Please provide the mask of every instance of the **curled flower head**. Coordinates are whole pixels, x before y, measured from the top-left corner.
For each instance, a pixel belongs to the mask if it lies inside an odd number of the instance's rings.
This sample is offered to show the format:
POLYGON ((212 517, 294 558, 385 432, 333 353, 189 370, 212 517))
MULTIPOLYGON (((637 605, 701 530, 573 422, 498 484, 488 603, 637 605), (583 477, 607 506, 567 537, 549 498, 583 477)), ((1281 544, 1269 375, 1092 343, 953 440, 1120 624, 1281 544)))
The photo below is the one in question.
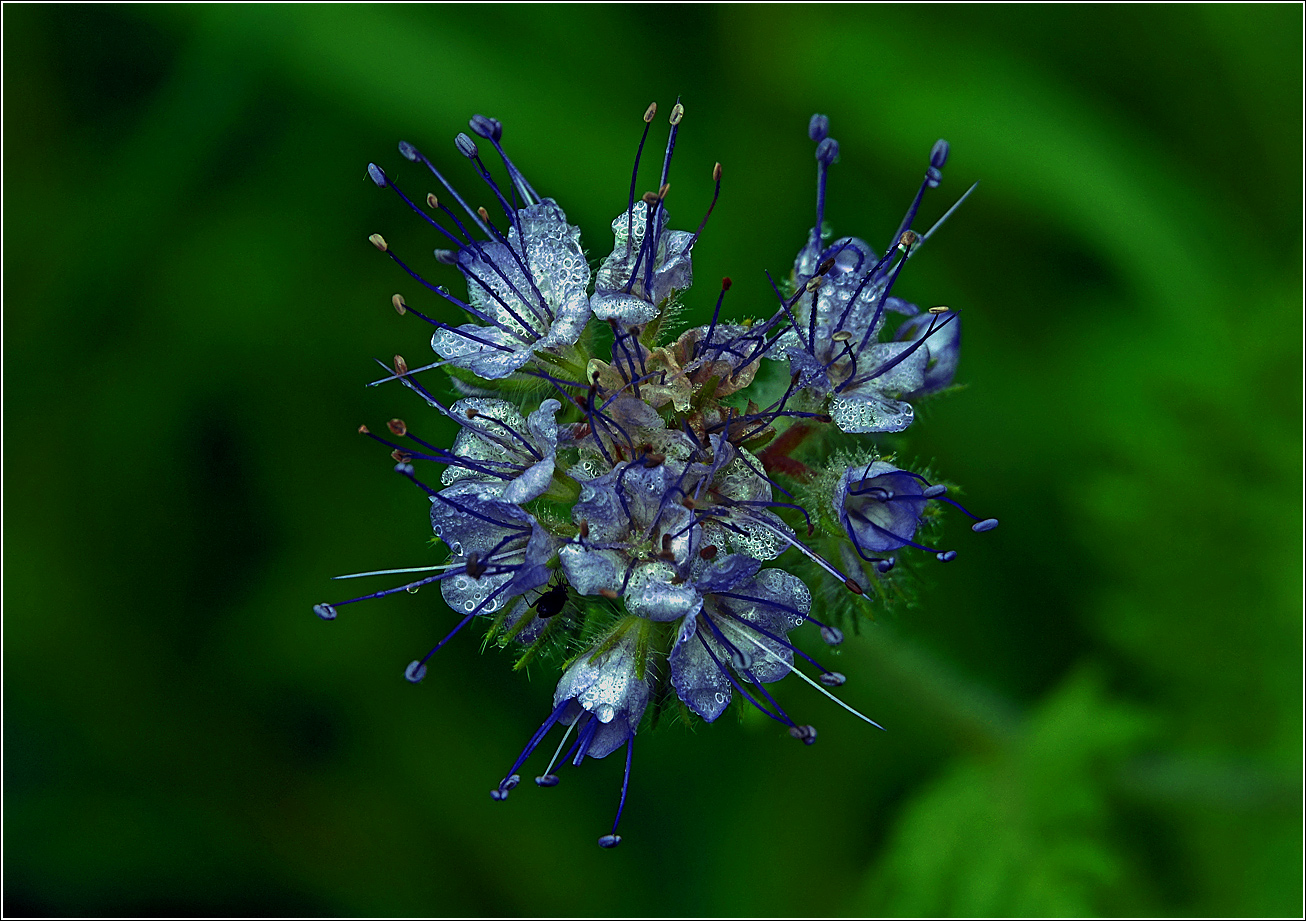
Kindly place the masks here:
MULTIPOLYGON (((920 190, 883 255, 856 236, 829 241, 823 230, 826 184, 841 151, 823 114, 808 122, 818 167, 817 219, 786 280, 773 284, 779 307, 763 318, 730 318, 727 277, 703 299, 693 298, 691 255, 721 192, 722 167, 714 164, 712 202, 696 231, 672 230, 667 208, 671 164, 685 108, 673 106, 657 186, 639 195, 639 166, 658 108, 648 107, 623 210, 611 224, 616 243, 592 277, 576 229, 553 200, 539 195, 502 148, 503 124, 477 114, 453 147, 477 173, 495 208, 472 208, 426 156, 405 141, 402 157, 427 168, 444 191, 415 203, 382 168, 369 164, 368 175, 422 216, 438 239, 431 271, 461 274, 465 298, 408 266, 379 234, 369 239, 424 289, 434 308, 393 295, 393 306, 431 325, 435 361, 413 368, 398 354, 388 377, 421 398, 422 410, 458 426, 449 444, 429 440, 399 417, 364 435, 387 448, 398 472, 422 491, 435 537, 436 562, 337 577, 403 576, 401 585, 314 607, 317 616, 334 621, 343 606, 439 583, 443 639, 402 671, 409 682, 421 682, 431 657, 474 621, 485 626, 487 644, 512 652, 516 670, 532 663, 558 669, 551 710, 491 795, 502 802, 520 782, 522 768, 556 726, 562 737, 536 785, 556 786, 555 766, 626 752, 621 798, 603 848, 615 847, 630 778, 635 737, 667 710, 711 723, 736 701, 757 708, 805 745, 816 741, 816 729, 790 716, 788 689, 801 681, 871 726, 879 725, 831 693, 847 680, 803 650, 804 634, 835 647, 845 638, 839 623, 893 597, 894 555, 920 549, 950 560, 956 553, 932 549, 920 535, 935 503, 953 504, 944 486, 880 460, 845 467, 849 456, 878 456, 849 445, 856 436, 904 430, 914 417, 912 401, 949 386, 956 373, 960 341, 957 313, 939 306, 923 312, 892 292, 905 263, 939 226, 919 235, 911 227, 925 190, 939 184, 949 148, 936 144, 920 190), (710 321, 672 328, 681 301, 710 321)), ((998 524, 962 509, 982 532, 998 524)))

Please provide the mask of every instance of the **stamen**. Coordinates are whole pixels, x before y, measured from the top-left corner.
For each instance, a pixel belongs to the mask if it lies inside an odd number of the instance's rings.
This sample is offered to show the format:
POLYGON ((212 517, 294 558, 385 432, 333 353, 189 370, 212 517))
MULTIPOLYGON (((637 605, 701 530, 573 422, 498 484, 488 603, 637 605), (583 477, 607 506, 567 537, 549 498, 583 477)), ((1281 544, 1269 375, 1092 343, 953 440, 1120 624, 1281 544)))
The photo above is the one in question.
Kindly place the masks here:
MULTIPOLYGON (((857 717, 883 731, 884 727, 845 703, 797 668, 791 666, 791 671, 824 695, 857 717)), ((764 654, 775 660, 787 665, 782 658, 776 655, 763 644, 747 634, 743 634, 761 649, 764 654)))
POLYGON ((616 833, 626 800, 633 756, 633 741, 634 735, 633 730, 627 739, 627 753, 619 806, 612 828, 612 832, 599 838, 598 842, 599 846, 608 849, 615 847, 622 841, 621 836, 616 833))

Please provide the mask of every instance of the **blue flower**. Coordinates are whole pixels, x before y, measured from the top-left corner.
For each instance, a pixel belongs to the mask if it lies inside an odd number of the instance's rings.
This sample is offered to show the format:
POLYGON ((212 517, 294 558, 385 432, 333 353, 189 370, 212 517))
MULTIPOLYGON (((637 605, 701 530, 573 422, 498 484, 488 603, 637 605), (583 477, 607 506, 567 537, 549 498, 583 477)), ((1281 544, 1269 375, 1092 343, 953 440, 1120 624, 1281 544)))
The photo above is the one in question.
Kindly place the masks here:
POLYGON ((860 556, 884 572, 893 566, 894 559, 873 554, 890 554, 906 545, 933 553, 942 562, 956 558, 956 550, 943 551, 917 543, 914 538, 929 500, 947 502, 975 520, 972 530, 982 532, 998 527, 998 519, 981 519, 954 501, 945 497, 947 486, 932 485, 921 475, 900 469, 883 461, 874 461, 864 465, 856 464, 847 468, 834 489, 831 502, 839 521, 860 556))

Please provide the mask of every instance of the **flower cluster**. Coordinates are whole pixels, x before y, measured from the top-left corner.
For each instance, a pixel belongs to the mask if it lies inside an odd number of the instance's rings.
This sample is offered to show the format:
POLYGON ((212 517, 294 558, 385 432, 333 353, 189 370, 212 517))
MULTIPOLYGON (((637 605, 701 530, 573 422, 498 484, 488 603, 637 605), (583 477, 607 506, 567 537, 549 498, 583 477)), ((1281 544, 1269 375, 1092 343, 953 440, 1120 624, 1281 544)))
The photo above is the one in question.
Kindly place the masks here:
MULTIPOLYGON (((768 686, 792 674, 876 726, 828 692, 846 680, 795 645, 794 631, 810 622, 831 647, 843 641, 839 623, 890 597, 899 551, 917 547, 946 562, 957 554, 928 546, 921 533, 932 526, 949 487, 893 464, 865 435, 901 432, 914 420, 912 401, 949 387, 958 364, 959 317, 945 306, 924 311, 892 294, 903 267, 957 206, 922 234, 911 229, 925 191, 939 185, 949 145, 937 142, 919 191, 883 254, 855 237, 831 239, 823 223, 828 172, 840 153, 824 115, 809 123, 818 167, 816 218, 786 280, 772 285, 776 302, 743 322, 721 318, 730 279, 723 279, 708 323, 672 332, 692 281, 692 252, 721 193, 722 166, 714 165, 712 204, 694 232, 669 229, 670 171, 684 108, 675 104, 656 188, 638 196, 640 163, 658 107, 647 108, 625 208, 612 220, 613 248, 592 270, 575 228, 555 201, 538 194, 503 149, 501 123, 478 114, 455 143, 497 206, 472 208, 420 150, 404 141, 401 156, 426 168, 443 190, 418 203, 375 163, 367 173, 424 218, 442 242, 434 260, 463 274, 468 294, 461 298, 411 267, 378 234, 371 237, 438 305, 424 314, 396 293, 393 306, 430 324, 435 361, 413 369, 398 355, 384 381, 398 381, 458 429, 450 448, 431 443, 394 418, 383 434, 359 430, 392 450, 396 470, 429 497, 431 526, 449 558, 435 565, 341 577, 421 573, 403 585, 314 608, 327 621, 347 604, 436 583, 458 620, 446 637, 404 671, 409 682, 422 681, 432 655, 478 618, 498 645, 515 649, 517 667, 554 658, 561 673, 550 713, 491 794, 502 801, 521 780, 518 773, 556 724, 565 728, 554 755, 534 781, 544 788, 558 783, 554 765, 626 751, 621 806, 602 847, 616 846, 637 731, 667 712, 714 722, 737 695, 810 745, 817 730, 792 718, 768 686), (485 163, 487 146, 502 165, 500 180, 485 163), (447 375, 442 386, 418 375, 438 367, 447 375)), ((981 532, 998 525, 961 509, 981 532)))

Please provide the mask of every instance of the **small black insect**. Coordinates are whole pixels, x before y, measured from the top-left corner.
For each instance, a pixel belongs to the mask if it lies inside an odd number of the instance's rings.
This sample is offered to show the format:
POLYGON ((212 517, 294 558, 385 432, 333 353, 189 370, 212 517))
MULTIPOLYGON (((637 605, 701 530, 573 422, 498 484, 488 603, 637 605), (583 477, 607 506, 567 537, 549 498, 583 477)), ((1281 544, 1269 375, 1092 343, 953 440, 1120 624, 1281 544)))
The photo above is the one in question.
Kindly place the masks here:
POLYGON ((535 601, 531 606, 539 618, 546 619, 554 616, 561 612, 568 599, 569 589, 565 579, 559 578, 558 582, 549 586, 535 601))

